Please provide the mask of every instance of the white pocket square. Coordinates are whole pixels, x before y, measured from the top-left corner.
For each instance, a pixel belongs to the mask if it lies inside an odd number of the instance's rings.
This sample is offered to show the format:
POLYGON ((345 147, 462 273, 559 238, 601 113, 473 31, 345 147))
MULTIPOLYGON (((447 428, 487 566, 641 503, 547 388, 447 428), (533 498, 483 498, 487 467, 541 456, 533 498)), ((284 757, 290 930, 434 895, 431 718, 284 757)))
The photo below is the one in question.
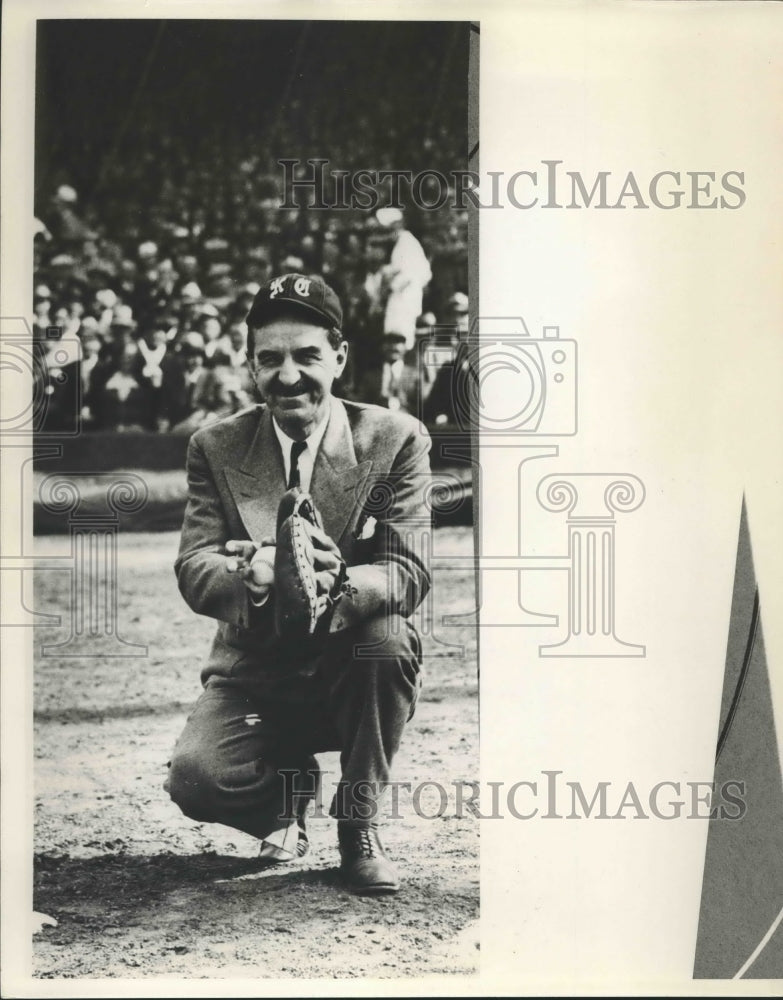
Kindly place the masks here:
POLYGON ((362 525, 361 530, 357 537, 361 540, 367 540, 372 538, 374 534, 377 521, 373 516, 368 516, 362 525))

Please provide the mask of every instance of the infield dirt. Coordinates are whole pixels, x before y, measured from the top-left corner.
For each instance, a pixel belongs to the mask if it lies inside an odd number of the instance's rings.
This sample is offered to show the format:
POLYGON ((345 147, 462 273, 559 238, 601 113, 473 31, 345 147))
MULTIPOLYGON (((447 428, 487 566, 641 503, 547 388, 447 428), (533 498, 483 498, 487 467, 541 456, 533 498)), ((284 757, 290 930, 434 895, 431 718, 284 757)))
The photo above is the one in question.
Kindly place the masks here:
MULTIPOLYGON (((199 673, 215 624, 190 612, 180 597, 172 569, 178 534, 122 534, 118 554, 119 633, 126 641, 147 645, 146 655, 121 658, 41 656, 41 644, 63 642, 71 628, 71 574, 65 557, 61 569, 39 570, 35 583, 36 610, 63 616, 61 626, 35 629, 35 910, 57 920, 34 936, 34 975, 47 978, 278 978, 394 977, 476 971, 478 961, 479 823, 469 810, 456 808, 455 783, 478 781, 478 713, 475 628, 464 624, 425 636, 424 688, 395 765, 395 780, 412 783, 437 782, 449 794, 445 811, 435 785, 421 792, 418 814, 408 793, 400 792, 400 817, 384 824, 383 841, 405 880, 397 897, 366 898, 349 895, 339 884, 335 824, 324 815, 309 820, 311 851, 297 866, 260 867, 256 840, 228 828, 194 823, 183 817, 161 789, 171 748, 199 691, 199 673), (437 638, 465 647, 439 645, 437 638)), ((473 572, 452 570, 435 573, 432 619, 474 609, 473 572)), ((441 528, 435 535, 435 553, 469 556, 473 544, 471 528, 441 528)), ((37 537, 36 555, 68 556, 68 537, 37 537)), ((337 778, 337 754, 323 754, 325 815, 330 784, 337 778)))

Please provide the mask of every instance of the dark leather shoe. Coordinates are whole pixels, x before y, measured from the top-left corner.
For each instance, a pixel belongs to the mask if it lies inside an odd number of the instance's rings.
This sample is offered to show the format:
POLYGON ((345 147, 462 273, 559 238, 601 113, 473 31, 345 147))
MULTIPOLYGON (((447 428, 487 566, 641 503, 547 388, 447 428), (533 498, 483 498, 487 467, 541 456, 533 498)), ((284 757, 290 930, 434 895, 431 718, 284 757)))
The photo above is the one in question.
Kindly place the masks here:
POLYGON ((397 892, 401 886, 396 870, 387 857, 378 835, 377 829, 373 827, 357 827, 338 822, 338 840, 341 859, 341 874, 349 891, 362 895, 377 895, 397 892))

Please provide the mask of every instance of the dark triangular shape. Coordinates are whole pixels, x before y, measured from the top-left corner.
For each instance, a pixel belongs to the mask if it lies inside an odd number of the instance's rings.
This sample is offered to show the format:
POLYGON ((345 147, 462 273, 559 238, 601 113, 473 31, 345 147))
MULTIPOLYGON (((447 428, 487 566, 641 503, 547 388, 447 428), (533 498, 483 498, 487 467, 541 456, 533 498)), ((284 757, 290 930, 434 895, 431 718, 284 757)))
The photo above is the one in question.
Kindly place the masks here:
POLYGON ((783 907, 783 789, 761 621, 761 609, 753 563, 746 507, 743 498, 716 755, 714 804, 726 807, 727 814, 736 815, 741 809, 729 802, 725 792, 744 801, 744 814, 738 819, 715 816, 709 824, 693 978, 728 979, 742 972, 744 978, 783 978, 783 936, 778 928, 761 951, 756 952, 783 907), (732 790, 729 782, 743 783, 744 791, 732 790))

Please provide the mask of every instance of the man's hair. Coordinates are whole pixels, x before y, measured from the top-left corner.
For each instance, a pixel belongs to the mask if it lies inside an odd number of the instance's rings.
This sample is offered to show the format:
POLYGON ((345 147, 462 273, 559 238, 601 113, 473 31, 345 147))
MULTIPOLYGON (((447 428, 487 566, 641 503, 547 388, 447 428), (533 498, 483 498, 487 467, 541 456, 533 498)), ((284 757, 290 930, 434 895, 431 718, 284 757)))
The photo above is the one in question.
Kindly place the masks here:
MULTIPOLYGON (((307 312, 293 308, 282 303, 280 307, 266 323, 273 322, 279 319, 293 319, 310 322, 315 326, 319 326, 326 330, 329 344, 336 352, 345 338, 343 333, 338 327, 329 327, 324 323, 319 323, 315 316, 311 319, 307 312)), ((256 333, 263 329, 263 326, 255 327, 248 325, 246 355, 249 363, 253 362, 255 350, 255 339, 256 333)))

